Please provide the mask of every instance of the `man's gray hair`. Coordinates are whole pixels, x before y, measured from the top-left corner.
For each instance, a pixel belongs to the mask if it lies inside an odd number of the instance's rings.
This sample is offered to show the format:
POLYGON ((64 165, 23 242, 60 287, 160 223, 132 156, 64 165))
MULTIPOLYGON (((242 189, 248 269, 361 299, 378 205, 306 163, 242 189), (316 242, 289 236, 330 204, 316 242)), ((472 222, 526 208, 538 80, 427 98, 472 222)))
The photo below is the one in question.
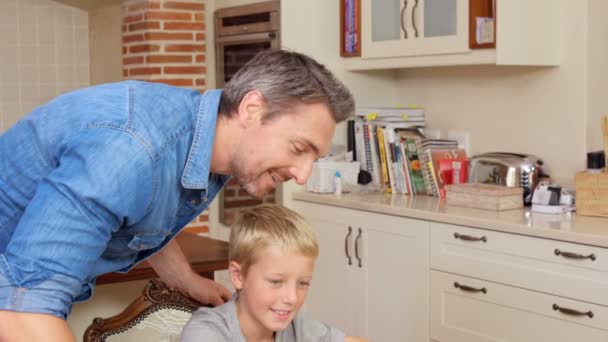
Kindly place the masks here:
POLYGON ((251 91, 260 91, 265 101, 266 107, 265 120, 284 114, 300 104, 314 104, 321 103, 327 106, 335 121, 339 122, 344 120, 353 114, 355 105, 352 95, 345 85, 341 82, 325 67, 310 57, 297 52, 282 50, 265 50, 259 53, 242 67, 230 80, 223 89, 220 101, 220 115, 232 116, 236 112, 241 101, 246 94, 251 91))

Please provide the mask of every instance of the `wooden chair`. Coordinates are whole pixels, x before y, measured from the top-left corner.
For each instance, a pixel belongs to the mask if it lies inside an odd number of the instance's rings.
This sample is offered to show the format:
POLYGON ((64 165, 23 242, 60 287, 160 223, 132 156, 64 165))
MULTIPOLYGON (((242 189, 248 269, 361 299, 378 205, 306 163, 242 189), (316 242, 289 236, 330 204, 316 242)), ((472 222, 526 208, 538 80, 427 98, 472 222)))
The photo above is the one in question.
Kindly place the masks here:
POLYGON ((95 318, 84 334, 83 342, 122 341, 178 341, 181 330, 190 317, 192 312, 203 305, 174 289, 168 287, 158 280, 151 280, 144 289, 141 295, 132 302, 127 308, 117 315, 109 318, 95 318))

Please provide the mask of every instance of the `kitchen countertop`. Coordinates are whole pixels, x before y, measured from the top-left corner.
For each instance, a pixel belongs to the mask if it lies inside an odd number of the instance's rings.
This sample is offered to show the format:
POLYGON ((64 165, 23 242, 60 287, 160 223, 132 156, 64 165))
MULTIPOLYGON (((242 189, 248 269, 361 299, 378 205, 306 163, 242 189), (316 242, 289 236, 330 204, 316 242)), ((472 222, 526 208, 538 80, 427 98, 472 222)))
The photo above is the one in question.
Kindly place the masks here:
POLYGON ((293 199, 303 201, 392 215, 479 228, 578 243, 608 248, 608 218, 603 218, 577 215, 573 213, 559 215, 535 213, 531 212, 529 208, 523 209, 500 211, 495 211, 476 209, 447 205, 445 201, 432 196, 412 196, 375 193, 365 194, 344 194, 340 195, 303 192, 297 192, 293 194, 293 199))

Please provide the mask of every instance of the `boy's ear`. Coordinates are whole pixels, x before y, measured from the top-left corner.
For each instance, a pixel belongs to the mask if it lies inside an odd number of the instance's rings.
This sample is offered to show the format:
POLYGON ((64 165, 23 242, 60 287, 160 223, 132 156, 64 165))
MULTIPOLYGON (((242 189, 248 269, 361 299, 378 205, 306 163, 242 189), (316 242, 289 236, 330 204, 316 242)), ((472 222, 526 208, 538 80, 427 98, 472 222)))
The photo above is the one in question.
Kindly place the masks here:
POLYGON ((229 266, 229 272, 232 283, 235 288, 235 289, 239 290, 243 287, 244 277, 242 273, 242 268, 240 264, 238 262, 234 261, 230 261, 229 266))
POLYGON ((264 114, 265 102, 263 95, 259 91, 253 90, 245 94, 240 103, 237 110, 238 112, 238 117, 240 121, 243 125, 247 125, 252 122, 261 121, 263 114, 264 114))

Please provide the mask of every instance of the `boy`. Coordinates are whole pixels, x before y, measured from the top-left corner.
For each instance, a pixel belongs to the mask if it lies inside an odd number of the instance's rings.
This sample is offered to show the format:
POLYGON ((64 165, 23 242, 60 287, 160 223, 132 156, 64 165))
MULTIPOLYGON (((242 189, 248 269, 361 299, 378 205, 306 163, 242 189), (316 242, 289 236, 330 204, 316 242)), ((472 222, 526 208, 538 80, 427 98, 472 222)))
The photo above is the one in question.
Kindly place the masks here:
POLYGON ((318 255, 318 245, 313 231, 300 215, 285 207, 274 205, 262 205, 243 212, 232 227, 229 251, 229 273, 236 292, 230 301, 218 307, 212 308, 202 308, 196 311, 182 332, 181 342, 207 341, 264 342, 269 341, 288 342, 341 341, 353 342, 365 340, 346 336, 342 331, 306 317, 298 312, 304 301, 311 283, 316 259, 318 255))

